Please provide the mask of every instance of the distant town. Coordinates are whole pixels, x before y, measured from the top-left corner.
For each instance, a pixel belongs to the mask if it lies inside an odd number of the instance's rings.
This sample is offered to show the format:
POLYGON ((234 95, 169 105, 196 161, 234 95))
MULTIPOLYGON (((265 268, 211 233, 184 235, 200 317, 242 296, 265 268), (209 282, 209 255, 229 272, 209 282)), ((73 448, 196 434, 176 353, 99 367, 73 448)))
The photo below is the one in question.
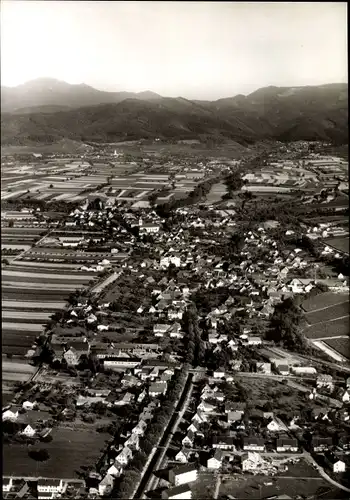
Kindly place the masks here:
POLYGON ((349 191, 348 158, 345 149, 325 142, 270 142, 241 150, 213 145, 205 151, 195 140, 170 144, 160 139, 107 145, 87 144, 75 153, 7 150, 2 156, 1 210, 2 290, 3 497, 37 499, 102 498, 125 499, 345 499, 350 497, 350 348, 349 325, 349 191))

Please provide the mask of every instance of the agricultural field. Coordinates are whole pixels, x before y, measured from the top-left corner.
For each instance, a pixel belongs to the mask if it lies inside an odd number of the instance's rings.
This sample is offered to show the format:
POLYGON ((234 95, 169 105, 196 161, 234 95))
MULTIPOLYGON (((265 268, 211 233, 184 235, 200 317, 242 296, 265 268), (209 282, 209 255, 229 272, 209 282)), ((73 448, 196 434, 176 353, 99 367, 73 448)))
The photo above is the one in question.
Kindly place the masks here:
POLYGON ((68 296, 76 289, 84 288, 92 279, 91 274, 81 272, 76 269, 66 268, 62 269, 62 266, 46 267, 32 265, 28 266, 19 260, 10 265, 2 266, 2 344, 3 354, 24 357, 33 347, 36 337, 41 334, 53 313, 65 307, 68 296))
POLYGON ((40 448, 46 449, 51 457, 45 462, 39 462, 28 457, 28 449, 26 445, 18 444, 4 444, 3 452, 6 456, 6 460, 3 467, 3 474, 23 477, 40 476, 48 477, 79 478, 78 472, 85 466, 94 466, 101 455, 101 451, 105 446, 105 442, 110 439, 110 435, 99 433, 95 431, 82 431, 60 428, 54 428, 51 434, 53 439, 52 442, 35 444, 35 449, 40 448))
POLYGON ((334 249, 344 253, 349 254, 349 236, 345 236, 347 237, 340 237, 328 239, 324 240, 324 243, 329 246, 333 247, 334 249))
POLYGON ((236 475, 234 476, 225 476, 221 482, 219 492, 219 497, 226 495, 231 495, 236 498, 245 499, 274 497, 272 496, 285 494, 292 498, 296 498, 299 495, 303 495, 306 497, 314 496, 317 498, 323 498, 323 495, 331 491, 334 499, 339 498, 343 498, 341 490, 337 491, 327 482, 322 477, 316 478, 302 477, 298 476, 294 477, 276 477, 272 478, 267 476, 236 475))
POLYGON ((349 298, 348 294, 342 293, 336 294, 332 292, 326 292, 321 294, 314 296, 308 299, 303 302, 302 307, 306 312, 311 312, 320 309, 328 307, 346 302, 349 298))
POLYGON ((327 339, 323 341, 326 345, 333 349, 341 355, 350 360, 350 337, 347 338, 345 337, 341 338, 327 339))
POLYGON ((345 317, 349 315, 349 299, 347 301, 321 309, 314 311, 306 313, 305 317, 309 325, 314 325, 318 323, 328 322, 339 319, 345 317))
POLYGON ((304 330, 305 335, 311 340, 322 339, 327 337, 331 337, 344 336, 349 334, 349 317, 344 317, 344 318, 315 324, 304 330))

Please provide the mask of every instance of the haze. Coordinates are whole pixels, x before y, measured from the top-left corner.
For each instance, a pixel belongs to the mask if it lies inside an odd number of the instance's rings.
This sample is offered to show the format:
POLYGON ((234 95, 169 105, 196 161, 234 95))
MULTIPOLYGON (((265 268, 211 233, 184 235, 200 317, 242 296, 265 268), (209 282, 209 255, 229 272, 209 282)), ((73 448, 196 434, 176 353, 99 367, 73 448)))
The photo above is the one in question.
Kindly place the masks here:
POLYGON ((204 99, 215 99, 240 93, 247 94, 258 88, 270 85, 283 86, 313 85, 347 82, 347 6, 346 2, 324 3, 234 3, 180 2, 25 2, 13 0, 1 2, 1 85, 14 86, 39 77, 51 77, 71 83, 85 83, 101 90, 116 91, 136 91, 151 90, 162 95, 204 99))

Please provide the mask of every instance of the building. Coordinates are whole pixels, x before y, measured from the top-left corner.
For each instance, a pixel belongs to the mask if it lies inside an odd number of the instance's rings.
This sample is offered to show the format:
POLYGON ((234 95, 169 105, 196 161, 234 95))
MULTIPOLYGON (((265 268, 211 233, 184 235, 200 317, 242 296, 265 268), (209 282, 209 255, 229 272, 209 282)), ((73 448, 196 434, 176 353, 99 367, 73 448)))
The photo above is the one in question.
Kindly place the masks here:
POLYGON ((221 449, 217 449, 215 452, 214 456, 208 459, 207 462, 207 468, 216 470, 220 468, 222 465, 222 461, 224 457, 224 454, 222 450, 221 449))
POLYGON ((99 483, 98 488, 99 495, 102 496, 106 495, 112 491, 114 484, 114 477, 107 473, 104 477, 99 483))
POLYGON ((123 466, 127 465, 132 458, 133 456, 132 451, 126 446, 124 446, 124 447, 116 458, 115 461, 116 465, 120 465, 123 466))
POLYGON ((265 467, 266 463, 263 459, 258 453, 254 452, 249 452, 247 453, 242 455, 241 458, 242 471, 245 472, 257 471, 258 470, 265 467))
POLYGON ((13 478, 11 477, 3 477, 3 481, 2 489, 3 493, 8 492, 11 490, 13 483, 13 478))
POLYGON ((229 436, 217 436, 213 438, 212 445, 214 449, 226 450, 235 451, 236 449, 234 442, 234 438, 229 436))
POLYGON ((273 417, 271 421, 268 423, 267 428, 269 431, 274 432, 286 431, 288 430, 287 428, 279 418, 275 417, 273 417))
POLYGON ((298 450, 298 444, 297 440, 293 438, 285 437, 286 438, 281 438, 277 439, 276 448, 277 452, 297 452, 298 450))
POLYGON ((332 375, 324 374, 319 374, 316 381, 316 385, 318 389, 323 388, 325 388, 329 390, 329 391, 333 391, 334 389, 334 384, 332 375))
POLYGON ((185 484, 196 481, 198 474, 197 468, 195 464, 185 464, 172 469, 169 472, 169 481, 177 486, 185 484))
POLYGON ((317 372, 316 368, 312 367, 302 366, 298 367, 292 367, 291 370, 295 375, 316 375, 317 373, 317 372))
POLYGON ((153 383, 155 384, 151 384, 149 388, 149 395, 152 397, 157 397, 166 394, 167 388, 167 384, 165 383, 153 383))
POLYGON ((256 437, 249 437, 251 438, 246 437, 243 441, 243 450, 246 451, 258 451, 262 452, 265 451, 265 443, 264 439, 256 437))
POLYGON ((190 488, 187 484, 185 484, 171 488, 162 491, 162 496, 161 498, 165 500, 191 500, 192 498, 192 492, 190 488))
POLYGON ((38 493, 55 493, 53 494, 63 493, 65 486, 65 485, 62 479, 46 478, 39 478, 38 480, 37 487, 38 493))
POLYGON ((333 443, 331 437, 327 437, 323 438, 321 437, 317 437, 313 436, 311 442, 311 446, 314 452, 323 452, 328 450, 332 447, 333 443))

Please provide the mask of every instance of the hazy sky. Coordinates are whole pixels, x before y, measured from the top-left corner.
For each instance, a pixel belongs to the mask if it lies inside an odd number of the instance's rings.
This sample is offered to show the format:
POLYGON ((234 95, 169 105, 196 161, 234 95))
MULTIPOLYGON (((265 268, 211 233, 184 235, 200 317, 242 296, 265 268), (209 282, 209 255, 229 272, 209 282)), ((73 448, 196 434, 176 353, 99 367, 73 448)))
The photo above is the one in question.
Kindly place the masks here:
POLYGON ((1 6, 1 85, 14 86, 39 77, 52 77, 72 83, 85 83, 103 90, 124 90, 133 91, 152 90, 163 95, 210 99, 248 93, 266 85, 289 86, 343 82, 347 82, 347 6, 346 2, 320 3, 267 3, 170 2, 34 1, 2 0, 1 6))

